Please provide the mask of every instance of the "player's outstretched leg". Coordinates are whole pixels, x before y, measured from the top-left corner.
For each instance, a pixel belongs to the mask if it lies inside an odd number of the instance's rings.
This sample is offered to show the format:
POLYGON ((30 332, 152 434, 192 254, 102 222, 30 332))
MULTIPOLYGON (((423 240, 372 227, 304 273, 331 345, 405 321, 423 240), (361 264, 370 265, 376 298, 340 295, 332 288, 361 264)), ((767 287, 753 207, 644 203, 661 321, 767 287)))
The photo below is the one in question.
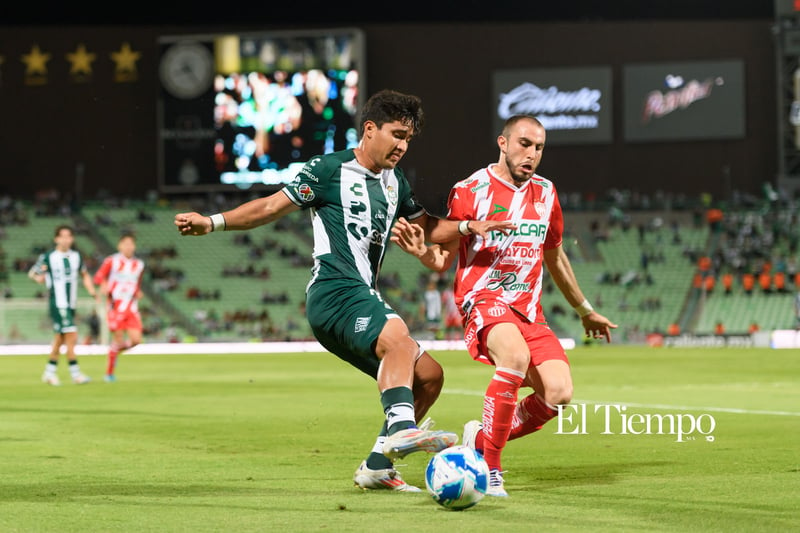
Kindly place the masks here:
POLYGON ((451 432, 430 430, 434 422, 429 418, 418 427, 402 430, 388 437, 384 443, 383 454, 393 461, 402 458, 411 453, 422 451, 434 453, 455 445, 458 441, 458 435, 451 432))

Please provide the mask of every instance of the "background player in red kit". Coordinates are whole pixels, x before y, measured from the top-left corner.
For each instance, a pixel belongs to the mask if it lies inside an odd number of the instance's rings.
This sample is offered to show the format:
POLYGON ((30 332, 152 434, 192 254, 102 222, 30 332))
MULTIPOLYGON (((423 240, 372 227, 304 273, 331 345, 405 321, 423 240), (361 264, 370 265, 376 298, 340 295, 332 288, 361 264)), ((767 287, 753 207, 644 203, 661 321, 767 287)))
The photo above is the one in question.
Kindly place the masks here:
POLYGON ((465 220, 459 228, 463 238, 440 245, 426 246, 422 229, 403 220, 395 226, 393 240, 429 268, 440 271, 447 270, 457 255, 458 261, 454 285, 456 299, 464 320, 466 344, 472 359, 495 367, 495 372, 485 392, 482 422, 472 421, 466 423, 462 442, 481 451, 490 468, 490 484, 487 495, 508 496, 504 486, 501 453, 507 441, 536 431, 557 414, 557 406, 571 402, 573 390, 569 362, 558 338, 547 325, 541 306, 543 263, 562 293, 581 318, 587 335, 606 338, 610 343, 610 329, 618 327, 593 309, 582 293, 562 245, 563 217, 554 183, 536 174, 545 143, 545 129, 534 116, 518 115, 508 119, 497 141, 500 151, 499 162, 479 170, 453 186, 448 201, 448 219, 465 220), (517 226, 510 235, 492 231, 487 238, 477 237, 469 231, 469 220, 509 220, 517 226), (519 389, 525 384, 535 391, 517 403, 519 389))
POLYGON ((101 293, 107 295, 107 324, 112 336, 109 348, 105 381, 110 382, 115 381, 115 369, 118 356, 121 352, 139 344, 142 338, 142 324, 137 302, 141 296, 141 282, 144 269, 144 262, 135 256, 136 240, 132 234, 125 234, 118 241, 118 252, 106 257, 94 277, 94 283, 100 286, 101 293))

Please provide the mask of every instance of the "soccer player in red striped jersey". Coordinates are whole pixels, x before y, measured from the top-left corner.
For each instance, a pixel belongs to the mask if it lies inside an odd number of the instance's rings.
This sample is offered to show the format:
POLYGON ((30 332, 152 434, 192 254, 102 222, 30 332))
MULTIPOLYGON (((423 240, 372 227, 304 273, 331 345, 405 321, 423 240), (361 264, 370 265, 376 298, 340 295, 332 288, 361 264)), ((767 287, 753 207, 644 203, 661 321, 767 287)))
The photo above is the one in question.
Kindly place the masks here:
POLYGON ((100 286, 101 293, 107 296, 107 324, 112 336, 109 348, 105 381, 114 383, 117 359, 121 352, 139 344, 142 338, 142 323, 138 305, 141 294, 141 284, 145 263, 135 255, 136 241, 133 234, 123 234, 118 242, 118 252, 106 257, 94 276, 94 283, 100 286))
POLYGON ((566 299, 580 316, 587 335, 612 341, 610 331, 618 326, 594 310, 583 294, 562 246, 563 216, 554 183, 536 173, 545 145, 545 129, 534 116, 518 115, 508 119, 497 141, 501 153, 498 162, 480 170, 453 186, 448 201, 448 219, 463 220, 460 240, 426 246, 423 229, 402 219, 394 228, 392 240, 433 270, 446 271, 458 257, 454 284, 456 299, 464 320, 466 344, 472 359, 495 367, 495 372, 485 392, 482 422, 472 421, 466 424, 462 443, 476 448, 483 454, 490 468, 490 496, 507 496, 502 476, 501 453, 508 441, 536 431, 557 414, 557 406, 571 402, 573 390, 569 361, 560 341, 548 326, 541 305, 543 264, 566 299), (472 234, 468 224, 472 221, 510 220, 517 226, 509 235, 494 231, 486 238, 472 234), (518 401, 519 389, 524 386, 532 387, 532 393, 518 401))

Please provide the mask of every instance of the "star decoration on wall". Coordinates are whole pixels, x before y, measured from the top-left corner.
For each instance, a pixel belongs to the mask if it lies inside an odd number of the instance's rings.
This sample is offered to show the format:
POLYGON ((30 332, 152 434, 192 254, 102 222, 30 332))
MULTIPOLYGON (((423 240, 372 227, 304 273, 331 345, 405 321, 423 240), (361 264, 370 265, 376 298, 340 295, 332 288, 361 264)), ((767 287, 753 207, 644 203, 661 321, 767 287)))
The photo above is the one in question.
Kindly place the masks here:
POLYGON ((89 75, 92 71, 91 63, 96 60, 96 54, 87 52, 85 45, 81 42, 77 47, 75 52, 66 54, 67 60, 71 63, 70 74, 75 75, 89 75))
POLYGON ((21 56, 21 60, 26 66, 25 76, 34 76, 36 75, 47 76, 47 63, 51 58, 51 54, 43 53, 37 44, 33 44, 30 54, 24 54, 21 56))
POLYGON ((137 70, 136 67, 136 62, 141 58, 141 53, 132 50, 128 42, 124 42, 118 52, 112 52, 110 55, 111 59, 116 63, 115 72, 118 74, 122 73, 135 74, 137 70))

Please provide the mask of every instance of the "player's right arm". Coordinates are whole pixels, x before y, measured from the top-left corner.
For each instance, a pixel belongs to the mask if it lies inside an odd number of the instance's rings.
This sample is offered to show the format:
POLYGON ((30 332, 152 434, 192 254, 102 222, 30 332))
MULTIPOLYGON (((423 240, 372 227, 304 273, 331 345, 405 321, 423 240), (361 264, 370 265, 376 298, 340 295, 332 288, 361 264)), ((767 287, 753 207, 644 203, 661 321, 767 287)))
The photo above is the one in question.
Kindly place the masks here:
POLYGON ((282 190, 269 196, 249 201, 233 209, 219 214, 223 217, 223 228, 216 226, 211 217, 201 215, 195 212, 180 213, 175 216, 174 223, 182 235, 204 235, 215 230, 248 230, 274 221, 290 213, 299 209, 282 190))
POLYGON ((40 284, 44 284, 46 279, 47 264, 46 264, 44 255, 40 255, 34 265, 29 269, 28 273, 28 277, 36 282, 40 284))
POLYGON ((107 256, 96 272, 93 278, 93 283, 99 287, 98 294, 108 295, 108 280, 113 261, 111 256, 107 256))

